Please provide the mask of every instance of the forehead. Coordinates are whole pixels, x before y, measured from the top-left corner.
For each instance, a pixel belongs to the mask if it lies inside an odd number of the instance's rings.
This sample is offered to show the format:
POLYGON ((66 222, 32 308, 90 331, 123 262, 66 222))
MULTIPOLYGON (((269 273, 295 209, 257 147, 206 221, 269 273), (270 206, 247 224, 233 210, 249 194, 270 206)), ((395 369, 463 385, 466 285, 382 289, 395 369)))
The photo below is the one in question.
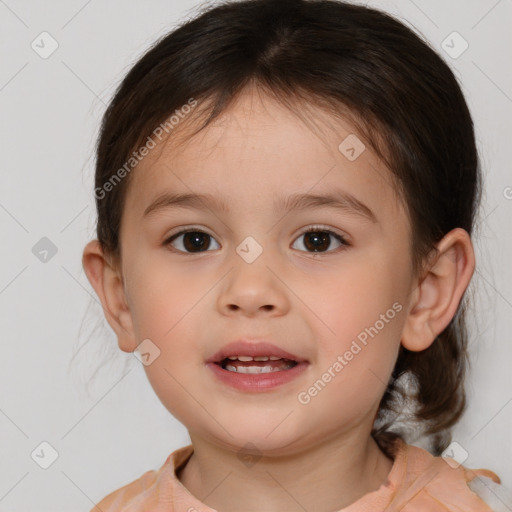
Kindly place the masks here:
POLYGON ((193 117, 177 126, 168 139, 157 145, 134 169, 126 201, 128 211, 142 216, 144 210, 156 196, 164 191, 187 193, 210 193, 226 199, 233 207, 251 204, 263 208, 280 196, 297 192, 317 192, 326 191, 336 186, 350 192, 390 222, 404 213, 393 184, 390 172, 371 149, 349 120, 328 114, 325 110, 310 105, 298 107, 292 111, 273 99, 253 89, 241 94, 234 103, 213 122, 194 136, 189 135, 200 125, 193 117))

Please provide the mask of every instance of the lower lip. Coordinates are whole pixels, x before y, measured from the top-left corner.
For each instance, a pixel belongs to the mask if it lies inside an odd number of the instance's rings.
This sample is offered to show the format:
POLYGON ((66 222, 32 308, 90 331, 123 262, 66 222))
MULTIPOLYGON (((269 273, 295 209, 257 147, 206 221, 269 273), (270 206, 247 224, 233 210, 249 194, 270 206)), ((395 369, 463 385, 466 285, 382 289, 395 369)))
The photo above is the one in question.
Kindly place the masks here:
POLYGON ((310 364, 306 362, 299 362, 291 369, 274 372, 255 374, 245 374, 224 370, 220 365, 213 363, 207 363, 207 367, 211 369, 216 377, 217 377, 224 383, 238 390, 254 392, 263 392, 274 388, 289 382, 301 374, 307 367, 310 364))

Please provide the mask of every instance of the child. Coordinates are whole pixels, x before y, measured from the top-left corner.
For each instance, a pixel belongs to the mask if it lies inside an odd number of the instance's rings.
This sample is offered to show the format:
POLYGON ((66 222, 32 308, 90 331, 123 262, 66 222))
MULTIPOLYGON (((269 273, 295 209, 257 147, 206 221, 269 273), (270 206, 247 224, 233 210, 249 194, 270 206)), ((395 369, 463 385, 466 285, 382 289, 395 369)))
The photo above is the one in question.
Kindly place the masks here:
POLYGON ((412 31, 389 15, 370 8, 326 0, 247 0, 226 2, 208 10, 158 41, 127 74, 105 113, 97 148, 95 191, 98 216, 97 237, 84 249, 83 266, 124 352, 138 352, 151 385, 166 408, 187 427, 192 443, 171 453, 158 471, 151 471, 104 498, 93 510, 102 512, 355 511, 483 511, 511 509, 498 476, 488 469, 469 469, 457 461, 465 448, 451 443, 450 430, 465 410, 464 380, 467 339, 462 301, 476 264, 470 237, 482 187, 472 121, 459 85, 446 63, 412 31), (408 443, 412 437, 399 427, 399 415, 411 416, 417 437, 432 438, 429 450, 408 443))

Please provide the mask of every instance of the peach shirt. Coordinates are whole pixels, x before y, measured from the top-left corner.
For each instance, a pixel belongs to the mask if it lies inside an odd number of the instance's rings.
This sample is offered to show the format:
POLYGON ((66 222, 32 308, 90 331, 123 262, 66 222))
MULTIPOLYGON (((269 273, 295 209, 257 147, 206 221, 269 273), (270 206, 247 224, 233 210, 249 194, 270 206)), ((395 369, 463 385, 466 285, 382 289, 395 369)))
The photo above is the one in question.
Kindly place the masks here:
MULTIPOLYGON (((477 479, 482 487, 490 488, 481 477, 487 477, 493 489, 501 488, 499 478, 494 472, 484 469, 470 470, 461 465, 455 468, 440 457, 434 457, 427 451, 421 448, 409 445, 399 439, 393 465, 386 482, 382 484, 378 490, 370 492, 338 512, 494 512, 498 510, 512 510, 510 501, 504 508, 492 508, 467 484, 472 480, 477 479)), ((176 476, 176 472, 185 465, 193 452, 193 446, 189 445, 178 449, 169 455, 161 468, 157 471, 148 471, 139 478, 105 497, 90 512, 216 512, 190 493, 176 476)))

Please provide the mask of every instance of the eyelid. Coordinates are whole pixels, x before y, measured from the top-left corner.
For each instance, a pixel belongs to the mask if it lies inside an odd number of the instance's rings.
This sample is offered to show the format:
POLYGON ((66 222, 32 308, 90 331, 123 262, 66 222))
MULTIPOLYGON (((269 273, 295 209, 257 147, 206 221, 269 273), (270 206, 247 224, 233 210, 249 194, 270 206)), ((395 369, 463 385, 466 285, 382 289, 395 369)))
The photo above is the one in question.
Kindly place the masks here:
POLYGON ((162 242, 162 246, 166 248, 175 253, 182 255, 198 255, 207 254, 210 250, 195 252, 189 252, 178 249, 172 246, 172 242, 177 238, 186 234, 190 232, 197 232, 202 233, 208 236, 212 239, 218 244, 220 249, 220 243, 216 240, 215 236, 210 233, 206 230, 201 227, 195 226, 181 226, 165 237, 164 241, 162 242))
MULTIPOLYGON (((321 230, 333 233, 343 239, 346 244, 349 245, 348 238, 346 235, 328 226, 319 224, 314 224, 305 228, 301 228, 295 236, 294 240, 299 236, 305 233, 316 230, 321 230)), ((189 226, 182 226, 177 228, 165 237, 165 242, 163 243, 168 243, 169 240, 176 235, 184 233, 182 232, 195 231, 203 232, 214 238, 216 237, 202 226, 196 225, 191 225, 189 226)))
POLYGON ((336 254, 342 251, 348 247, 351 247, 352 243, 349 241, 349 237, 335 229, 325 225, 317 224, 308 226, 306 229, 303 228, 294 236, 293 243, 297 240, 302 236, 308 233, 313 232, 326 232, 337 238, 341 245, 337 248, 332 250, 315 252, 303 251, 297 251, 309 256, 318 256, 332 254, 336 254))
MULTIPOLYGON (((301 236, 311 232, 325 232, 330 234, 336 238, 341 245, 336 249, 325 251, 313 252, 298 250, 298 252, 314 256, 336 253, 352 245, 347 236, 335 229, 325 225, 318 224, 314 224, 301 229, 298 233, 294 235, 292 246, 301 236)), ((181 226, 172 231, 169 235, 166 236, 162 244, 164 246, 170 246, 173 239, 190 232, 198 232, 203 233, 211 237, 220 247, 220 243, 216 239, 216 237, 203 227, 195 225, 189 226, 181 226)), ((213 251, 200 251, 196 253, 183 251, 172 247, 172 251, 182 254, 191 255, 205 254, 213 251)))
POLYGON ((195 231, 202 232, 203 232, 215 238, 216 237, 205 228, 199 225, 191 225, 189 226, 181 226, 175 229, 167 235, 165 239, 168 240, 174 236, 179 234, 183 234, 183 232, 195 231))
POLYGON ((307 227, 308 228, 303 228, 298 232, 297 236, 313 231, 323 231, 331 233, 338 236, 342 239, 348 244, 348 236, 334 228, 324 225, 318 224, 314 224, 307 227))

